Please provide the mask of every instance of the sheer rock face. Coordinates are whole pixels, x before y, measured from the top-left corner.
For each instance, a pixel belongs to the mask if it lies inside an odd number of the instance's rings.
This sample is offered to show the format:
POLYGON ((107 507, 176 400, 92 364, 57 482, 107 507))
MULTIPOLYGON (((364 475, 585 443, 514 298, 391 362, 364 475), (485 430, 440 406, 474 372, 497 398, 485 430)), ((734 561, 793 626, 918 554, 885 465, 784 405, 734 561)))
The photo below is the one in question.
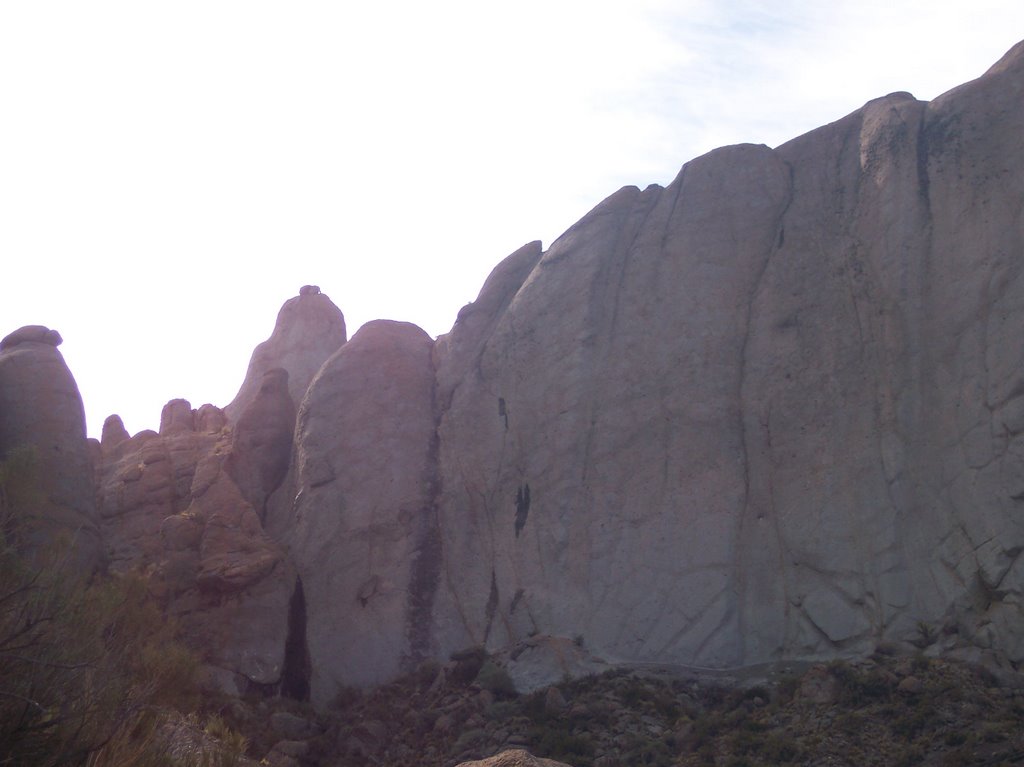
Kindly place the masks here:
POLYGON ((305 595, 313 699, 324 702, 336 693, 338 684, 370 684, 395 675, 406 667, 437 652, 430 640, 430 602, 436 589, 440 565, 434 501, 434 444, 432 339, 414 325, 377 320, 367 324, 326 363, 313 382, 299 412, 296 434, 296 456, 299 488, 289 541, 291 554, 298 567, 305 595))
MULTIPOLYGON (((200 651, 221 685, 231 692, 245 692, 251 683, 263 686, 279 684, 283 671, 289 604, 296 585, 295 573, 283 550, 263 532, 258 513, 228 472, 225 465, 234 458, 235 437, 218 409, 207 405, 194 412, 186 400, 172 400, 163 410, 160 434, 147 430, 128 439, 116 415, 106 421, 101 449, 98 496, 108 560, 113 571, 142 571, 151 575, 152 590, 178 618, 190 643, 200 651)), ((259 445, 247 444, 246 460, 260 465, 259 445)))
POLYGON ((280 310, 271 336, 254 350, 243 384, 232 402, 224 409, 229 419, 234 423, 258 394, 266 373, 276 368, 284 369, 288 375, 288 390, 295 408, 301 402, 311 380, 326 360, 346 342, 347 336, 343 314, 333 302, 315 286, 304 286, 297 297, 287 300, 280 310))
POLYGON ((23 501, 32 508, 12 508, 23 527, 21 540, 29 550, 37 550, 55 543, 71 543, 72 559, 81 572, 87 573, 102 564, 102 546, 100 542, 93 488, 93 469, 90 449, 86 437, 84 409, 77 386, 58 349, 62 339, 57 332, 41 326, 28 326, 12 332, 0 342, 0 461, 7 460, 17 451, 28 450, 34 482, 23 501))
POLYGON ((1024 662, 1024 516, 1024 344, 1024 44, 979 79, 926 104, 898 92, 775 149, 751 145, 726 147, 688 163, 669 187, 626 188, 611 196, 542 253, 538 243, 523 247, 495 269, 475 303, 464 308, 452 332, 432 346, 434 417, 428 419, 428 341, 384 323, 356 338, 324 366, 300 408, 295 465, 300 489, 288 540, 307 589, 314 699, 330 696, 334 685, 384 682, 408 660, 484 643, 494 650, 536 635, 581 637, 593 653, 608 659, 728 668, 792 658, 813 659, 871 651, 880 642, 939 638, 940 649, 991 647, 1024 662))
MULTIPOLYGON (((1024 141, 1024 49, 1021 43, 981 78, 927 103, 898 92, 775 149, 745 144, 716 150, 687 164, 669 187, 625 188, 608 198, 546 250, 531 242, 499 264, 448 335, 434 342, 414 325, 380 321, 368 324, 346 345, 342 314, 311 285, 283 306, 273 336, 255 351, 245 383, 228 412, 171 402, 159 430, 129 438, 115 420, 103 431, 100 506, 112 568, 147 566, 214 664, 263 685, 283 679, 323 704, 342 686, 380 683, 425 659, 482 643, 494 650, 544 636, 555 649, 572 637, 601 659, 722 668, 868 652, 882 641, 937 641, 936 651, 997 653, 1024 663, 1024 141)), ((54 405, 23 405, 67 372, 44 327, 0 343, 1 446, 18 444, 19 434, 48 434, 64 422, 86 456, 80 402, 63 388, 54 405)))
POLYGON ((497 647, 536 632, 585 638, 588 647, 609 658, 725 667, 792 657, 822 657, 869 650, 879 641, 916 639, 919 623, 951 632, 946 640, 999 648, 1023 661, 1024 522, 1019 509, 1024 487, 1024 221, 1024 47, 1018 46, 985 76, 926 104, 896 93, 777 149, 735 145, 688 163, 669 188, 624 189, 604 202, 546 251, 510 300, 500 300, 472 339, 458 339, 458 328, 436 349, 440 398, 438 507, 447 574, 434 602, 435 639, 442 650, 482 642, 497 647))

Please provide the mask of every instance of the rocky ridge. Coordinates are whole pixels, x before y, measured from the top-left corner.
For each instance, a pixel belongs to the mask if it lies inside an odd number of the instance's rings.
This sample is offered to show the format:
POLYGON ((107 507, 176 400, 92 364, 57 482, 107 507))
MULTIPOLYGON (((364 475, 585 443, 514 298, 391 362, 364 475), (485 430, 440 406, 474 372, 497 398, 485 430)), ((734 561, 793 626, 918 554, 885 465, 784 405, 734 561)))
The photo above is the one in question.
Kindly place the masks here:
POLYGON ((935 638, 934 651, 1012 669, 1024 660, 1024 523, 1024 403, 1020 339, 1024 325, 1024 49, 1021 43, 979 79, 926 103, 896 92, 775 149, 747 144, 720 149, 687 163, 670 186, 621 189, 544 250, 531 242, 499 264, 448 335, 435 340, 408 323, 370 322, 348 341, 342 312, 312 285, 283 306, 272 336, 257 348, 237 398, 223 410, 174 400, 164 409, 160 431, 129 436, 114 416, 92 448, 85 439, 80 397, 46 327, 24 327, 0 343, 0 454, 29 444, 51 482, 43 519, 80 540, 83 566, 144 571, 205 656, 213 679, 230 691, 283 692, 324 705, 346 686, 374 686, 473 646, 499 651, 535 638, 588 648, 581 669, 602 661, 725 670, 800 660, 864 657, 885 643, 912 650, 922 631, 935 638))

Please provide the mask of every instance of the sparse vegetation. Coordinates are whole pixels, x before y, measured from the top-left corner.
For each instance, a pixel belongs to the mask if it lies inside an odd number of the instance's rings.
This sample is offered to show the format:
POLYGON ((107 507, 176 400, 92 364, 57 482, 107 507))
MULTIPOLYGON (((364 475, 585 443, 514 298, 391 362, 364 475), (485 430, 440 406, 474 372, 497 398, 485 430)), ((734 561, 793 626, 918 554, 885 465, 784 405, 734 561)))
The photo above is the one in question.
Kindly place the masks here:
POLYGON ((65 544, 59 541, 44 549, 34 540, 30 556, 24 552, 22 532, 30 527, 34 463, 31 451, 10 451, 0 466, 0 764, 40 767, 74 765, 91 766, 199 764, 216 756, 216 766, 233 764, 231 754, 238 752, 239 740, 223 729, 202 749, 176 760, 169 758, 168 725, 200 707, 196 681, 197 659, 175 638, 175 628, 148 595, 146 582, 140 577, 86 577, 70 568, 65 544))

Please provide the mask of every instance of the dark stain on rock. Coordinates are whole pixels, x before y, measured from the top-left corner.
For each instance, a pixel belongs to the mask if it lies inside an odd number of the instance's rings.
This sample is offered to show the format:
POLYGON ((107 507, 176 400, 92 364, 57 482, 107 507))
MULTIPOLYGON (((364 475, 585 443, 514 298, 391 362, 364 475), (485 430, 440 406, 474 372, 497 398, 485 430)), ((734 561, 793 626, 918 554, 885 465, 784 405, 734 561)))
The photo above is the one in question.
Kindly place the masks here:
POLYGON ((516 500, 515 534, 517 539, 526 522, 530 507, 530 488, 528 483, 525 483, 517 489, 516 500))
POLYGON ((280 686, 281 696, 301 701, 308 701, 310 697, 311 664, 307 641, 306 628, 307 624, 306 605, 301 578, 297 578, 295 588, 289 604, 288 627, 280 686))
POLYGON ((495 613, 496 613, 499 601, 499 594, 495 572, 492 568, 490 591, 487 603, 485 607, 486 626, 484 636, 484 643, 487 642, 492 626, 495 613))

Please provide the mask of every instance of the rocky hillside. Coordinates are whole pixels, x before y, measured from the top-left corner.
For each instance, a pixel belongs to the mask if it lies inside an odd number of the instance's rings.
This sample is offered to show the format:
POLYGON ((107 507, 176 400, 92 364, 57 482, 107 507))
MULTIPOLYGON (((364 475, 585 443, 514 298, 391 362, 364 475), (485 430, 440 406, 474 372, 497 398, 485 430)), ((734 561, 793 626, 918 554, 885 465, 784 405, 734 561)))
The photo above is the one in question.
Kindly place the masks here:
MULTIPOLYGON (((741 144, 687 162, 669 187, 622 188, 546 249, 532 242, 499 264, 448 335, 435 340, 408 323, 373 321, 348 338, 342 313, 310 285, 282 308, 272 337, 256 350, 237 398, 224 409, 169 402, 157 431, 128 436, 114 415, 98 443, 86 443, 78 392, 47 328, 22 328, 0 342, 0 456, 28 445, 42 470, 39 537, 63 535, 76 544, 81 567, 142 572, 203 654, 211 683, 233 693, 283 694, 325 705, 344 689, 377 685, 472 646, 495 652, 549 636, 551 652, 540 666, 559 676, 627 663, 724 670, 868 655, 881 645, 911 650, 922 634, 935 638, 935 653, 1013 670, 1024 658, 1024 516, 1024 95, 1024 42, 979 78, 926 103, 896 92, 777 148, 741 144)), ((551 683, 519 670, 521 692, 551 683)))

